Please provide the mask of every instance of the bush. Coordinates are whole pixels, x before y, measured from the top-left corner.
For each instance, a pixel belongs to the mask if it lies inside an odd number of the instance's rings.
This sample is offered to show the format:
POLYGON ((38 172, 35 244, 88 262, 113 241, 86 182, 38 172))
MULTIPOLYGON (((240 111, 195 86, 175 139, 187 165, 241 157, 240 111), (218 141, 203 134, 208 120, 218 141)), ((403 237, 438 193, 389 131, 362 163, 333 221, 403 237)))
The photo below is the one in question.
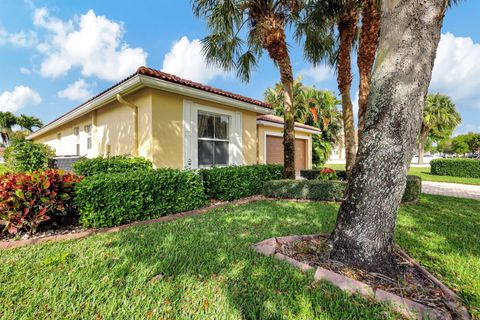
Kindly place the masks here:
POLYGON ((338 201, 343 200, 346 187, 346 183, 342 181, 309 180, 279 180, 275 181, 268 181, 264 186, 263 191, 263 195, 270 197, 278 198, 301 199, 307 199, 327 201, 338 201))
POLYGON ((34 172, 30 174, 20 173, 11 173, 6 175, 0 179, 0 224, 4 226, 2 233, 7 231, 11 234, 14 234, 21 230, 25 230, 31 233, 34 232, 41 223, 48 220, 53 216, 61 214, 73 214, 73 208, 74 186, 80 179, 72 174, 54 170, 50 170, 43 172, 34 172))
POLYGON ((418 201, 422 189, 421 188, 422 180, 420 177, 412 175, 408 175, 407 177, 407 181, 405 190, 402 198, 402 202, 414 202, 418 201))
POLYGON ((247 166, 238 166, 220 167, 200 170, 206 194, 211 198, 229 201, 258 194, 260 194, 265 181, 282 179, 282 173, 283 167, 279 165, 249 165, 247 166))
MULTIPOLYGON (((302 170, 300 171, 300 175, 304 178, 308 180, 313 180, 320 179, 322 174, 322 170, 329 169, 331 168, 322 168, 320 169, 314 169, 302 170)), ((335 170, 336 177, 340 180, 346 180, 346 171, 344 170, 335 170)))
POLYGON ((25 140, 14 143, 5 150, 4 155, 7 166, 13 170, 19 172, 30 172, 44 170, 48 168, 48 159, 56 154, 51 148, 46 145, 25 140))
MULTIPOLYGON (((347 181, 337 181, 333 180, 329 181, 317 179, 315 180, 286 180, 268 181, 264 186, 262 194, 269 197, 295 199, 306 199, 328 201, 339 201, 343 200, 347 184, 347 181)), ((418 200, 421 192, 421 178, 416 176, 407 176, 407 182, 405 191, 401 202, 413 202, 418 200)))
POLYGON ((454 176, 459 177, 476 178, 480 178, 480 160, 470 159, 464 159, 435 159, 430 162, 431 169, 431 173, 435 175, 454 176))
POLYGON ((207 202, 199 175, 191 171, 183 171, 172 169, 159 169, 157 170, 139 170, 122 173, 98 174, 85 178, 75 186, 76 193, 75 202, 80 214, 80 223, 86 227, 108 227, 139 220, 143 220, 160 217, 168 214, 196 209, 204 206, 207 202))
POLYGON ((114 156, 112 157, 99 157, 92 159, 85 159, 77 162, 72 165, 74 172, 78 175, 86 176, 90 176, 101 173, 120 173, 128 171, 139 170, 145 170, 152 169, 152 163, 148 160, 144 158, 140 157, 118 156, 114 156))

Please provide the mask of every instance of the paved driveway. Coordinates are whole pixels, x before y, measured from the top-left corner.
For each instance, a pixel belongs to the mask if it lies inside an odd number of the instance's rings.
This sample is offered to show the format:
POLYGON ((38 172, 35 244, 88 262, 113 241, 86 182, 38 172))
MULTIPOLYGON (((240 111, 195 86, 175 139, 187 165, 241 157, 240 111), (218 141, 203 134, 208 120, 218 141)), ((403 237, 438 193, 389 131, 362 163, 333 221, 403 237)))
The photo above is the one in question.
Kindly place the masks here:
POLYGON ((447 196, 476 199, 480 200, 480 185, 471 185, 451 183, 446 183, 426 181, 422 181, 422 192, 428 194, 440 195, 447 196))

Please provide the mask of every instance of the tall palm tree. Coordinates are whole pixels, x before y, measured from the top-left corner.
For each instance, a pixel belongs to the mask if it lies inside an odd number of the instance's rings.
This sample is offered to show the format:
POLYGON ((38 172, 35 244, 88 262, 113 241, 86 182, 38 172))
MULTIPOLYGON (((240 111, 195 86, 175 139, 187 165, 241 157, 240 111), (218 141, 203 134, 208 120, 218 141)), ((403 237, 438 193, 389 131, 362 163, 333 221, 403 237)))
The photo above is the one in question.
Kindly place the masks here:
POLYGON ((22 114, 17 119, 16 124, 18 125, 29 133, 33 132, 33 128, 39 128, 43 126, 43 122, 40 119, 33 116, 29 116, 22 114))
POLYGON ((355 43, 358 24, 359 10, 361 4, 359 0, 341 0, 323 1, 314 1, 312 5, 308 6, 303 20, 299 25, 297 37, 303 37, 305 42, 304 46, 306 57, 315 65, 326 59, 331 64, 336 66, 338 88, 341 95, 343 120, 346 154, 346 163, 347 175, 350 176, 355 161, 356 151, 354 118, 353 115, 353 105, 351 97, 352 74, 351 69, 351 52, 355 43))
POLYGON ((0 137, 4 145, 8 145, 9 141, 10 134, 12 133, 12 127, 17 123, 17 119, 12 112, 1 112, 0 110, 0 137))
POLYGON ((378 42, 380 31, 380 17, 381 19, 379 0, 362 0, 361 18, 362 24, 360 34, 359 45, 357 55, 357 64, 359 71, 359 89, 358 112, 358 133, 360 138, 365 126, 365 116, 370 88, 372 70, 377 50, 378 42))
POLYGON ((455 105, 448 96, 437 93, 428 95, 423 112, 423 119, 418 140, 418 164, 423 164, 423 158, 425 146, 427 139, 432 132, 436 131, 437 135, 446 132, 450 133, 461 123, 461 116, 456 110, 455 105))
POLYGON ((238 77, 245 81, 250 79, 251 70, 257 66, 257 62, 262 54, 263 50, 267 51, 270 57, 279 69, 280 73, 280 79, 284 89, 284 177, 288 179, 295 179, 295 144, 293 98, 293 74, 286 36, 285 29, 293 23, 302 8, 303 1, 298 0, 192 0, 194 14, 205 19, 211 34, 202 40, 204 52, 208 61, 219 65, 227 70, 236 70, 238 77), (246 30, 246 39, 241 39, 241 33, 244 26, 246 30))

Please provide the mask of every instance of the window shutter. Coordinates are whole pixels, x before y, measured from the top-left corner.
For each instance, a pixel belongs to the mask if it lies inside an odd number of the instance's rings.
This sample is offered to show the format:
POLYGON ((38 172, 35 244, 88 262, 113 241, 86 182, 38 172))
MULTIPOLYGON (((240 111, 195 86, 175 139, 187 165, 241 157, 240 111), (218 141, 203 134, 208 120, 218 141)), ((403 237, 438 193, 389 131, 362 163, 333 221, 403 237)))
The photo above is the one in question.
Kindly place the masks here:
POLYGON ((193 132, 192 105, 191 101, 184 101, 183 106, 183 156, 184 168, 189 169, 194 168, 193 132))
POLYGON ((237 165, 243 165, 243 116, 242 112, 237 111, 234 115, 232 123, 232 129, 233 133, 232 138, 233 138, 231 142, 233 146, 232 151, 233 152, 232 157, 232 164, 237 165))

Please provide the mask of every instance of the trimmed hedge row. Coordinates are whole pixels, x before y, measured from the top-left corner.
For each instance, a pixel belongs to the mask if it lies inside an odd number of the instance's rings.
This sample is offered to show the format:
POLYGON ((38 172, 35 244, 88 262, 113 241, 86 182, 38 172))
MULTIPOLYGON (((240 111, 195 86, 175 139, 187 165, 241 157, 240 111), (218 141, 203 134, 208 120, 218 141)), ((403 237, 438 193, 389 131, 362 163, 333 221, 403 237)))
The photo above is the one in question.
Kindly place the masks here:
MULTIPOLYGON (((339 201, 343 200, 347 184, 345 181, 333 180, 329 181, 321 180, 279 180, 275 181, 269 181, 265 183, 262 194, 269 197, 279 198, 300 199, 306 199, 326 201, 339 201)), ((402 202, 411 202, 418 201, 421 191, 421 178, 417 176, 407 176, 407 184, 404 194, 402 198, 402 202)))
MULTIPOLYGON (((300 173, 301 177, 302 177, 308 180, 314 180, 319 178, 321 174, 321 170, 323 169, 310 169, 308 170, 301 170, 300 173)), ((339 180, 346 180, 346 171, 344 170, 335 170, 335 172, 339 180)))
POLYGON ((144 158, 140 157, 119 156, 105 157, 99 157, 91 159, 85 159, 77 162, 72 165, 75 174, 83 176, 90 176, 98 174, 107 173, 122 173, 127 171, 140 170, 148 170, 152 169, 152 163, 148 160, 144 158))
POLYGON ((110 227, 134 221, 151 219, 173 213, 193 210, 205 206, 207 202, 200 176, 194 172, 171 169, 160 169, 156 170, 139 170, 113 174, 99 174, 84 178, 75 188, 75 202, 80 215, 80 223, 87 227, 110 227))
POLYGON ((480 178, 480 160, 470 159, 435 159, 430 162, 431 169, 431 173, 435 175, 451 176, 471 178, 480 178))
POLYGON ((260 194, 264 184, 266 181, 282 179, 282 166, 278 165, 250 165, 246 166, 238 166, 220 167, 200 170, 200 174, 202 178, 206 194, 210 198, 229 201, 258 194, 260 194))

